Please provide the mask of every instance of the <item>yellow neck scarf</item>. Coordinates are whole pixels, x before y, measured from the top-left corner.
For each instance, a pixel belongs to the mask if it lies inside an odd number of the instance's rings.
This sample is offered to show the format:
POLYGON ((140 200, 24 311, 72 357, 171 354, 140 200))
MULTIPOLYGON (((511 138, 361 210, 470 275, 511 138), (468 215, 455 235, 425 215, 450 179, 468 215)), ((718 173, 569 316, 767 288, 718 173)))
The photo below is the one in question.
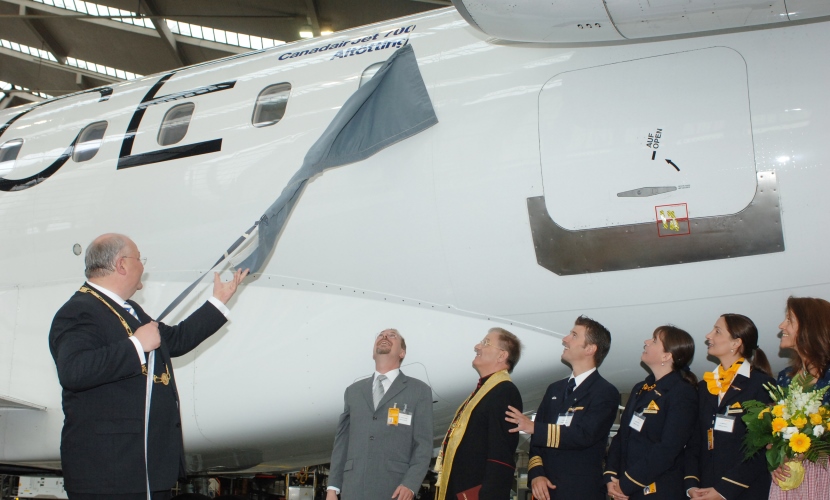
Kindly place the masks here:
POLYGON ((739 358, 729 369, 725 369, 720 365, 712 372, 705 372, 703 377, 707 384, 708 391, 714 395, 718 395, 725 394, 735 377, 740 367, 744 362, 745 358, 739 358))
POLYGON ((447 486, 455 454, 462 440, 472 412, 476 406, 493 387, 502 382, 511 380, 507 370, 502 370, 491 375, 478 391, 460 406, 446 435, 445 440, 447 444, 440 453, 436 461, 435 469, 438 473, 435 500, 445 500, 447 486))

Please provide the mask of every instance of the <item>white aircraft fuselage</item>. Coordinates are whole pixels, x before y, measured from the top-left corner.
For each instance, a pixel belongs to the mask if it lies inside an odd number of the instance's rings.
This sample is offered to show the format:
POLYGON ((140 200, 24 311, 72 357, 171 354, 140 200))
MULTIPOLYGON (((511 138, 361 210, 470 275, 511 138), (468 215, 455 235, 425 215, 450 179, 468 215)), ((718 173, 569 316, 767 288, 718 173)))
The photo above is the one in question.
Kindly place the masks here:
MULTIPOLYGON (((536 408, 547 385, 571 372, 560 360, 561 340, 581 313, 596 319, 612 331, 612 348, 600 371, 624 393, 647 375, 638 362, 643 343, 657 326, 672 322, 699 340, 692 370, 699 375, 715 366, 706 356, 704 337, 721 313, 748 314, 760 328, 762 345, 777 371, 787 363, 778 353, 778 327, 788 295, 830 297, 824 215, 830 212, 830 197, 820 190, 830 182, 829 102, 825 87, 830 75, 828 22, 618 42, 539 44, 496 41, 469 26, 454 9, 444 9, 143 78, 26 107, 0 110, 1 142, 23 140, 16 160, 0 164, 0 398, 0 462, 58 467, 62 423, 61 390, 46 340, 53 314, 83 282, 83 250, 99 233, 127 233, 147 258, 143 289, 133 297, 151 314, 158 314, 268 208, 346 99, 357 89, 363 71, 406 43, 412 45, 440 123, 363 161, 332 170, 312 181, 295 208, 265 269, 245 283, 231 302, 231 322, 192 353, 174 361, 190 471, 260 468, 278 470, 328 461, 345 386, 373 372, 371 351, 376 333, 394 326, 407 338, 408 352, 401 370, 433 386, 437 440, 478 378, 471 365, 474 345, 495 325, 517 333, 526 348, 513 375, 529 411, 536 408), (273 126, 254 127, 251 118, 260 91, 278 82, 291 84, 285 116, 273 126), (185 138, 170 147, 156 141, 166 111, 186 101, 196 105, 185 138), (87 162, 61 158, 84 127, 101 120, 108 123, 99 152, 87 162), (39 408, 9 408, 17 400, 39 408)), ((178 322, 210 295, 207 283, 164 321, 178 322)))

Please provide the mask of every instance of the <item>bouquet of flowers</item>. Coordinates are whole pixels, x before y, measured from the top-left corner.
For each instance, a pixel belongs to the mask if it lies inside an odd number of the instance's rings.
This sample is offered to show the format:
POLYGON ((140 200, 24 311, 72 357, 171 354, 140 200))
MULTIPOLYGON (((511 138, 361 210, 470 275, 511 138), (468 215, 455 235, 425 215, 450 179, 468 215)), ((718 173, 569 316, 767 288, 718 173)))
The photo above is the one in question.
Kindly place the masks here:
POLYGON ((770 384, 766 386, 774 403, 770 406, 755 400, 742 403, 745 412, 742 419, 748 428, 744 439, 745 460, 766 447, 767 468, 772 472, 785 462, 790 468, 791 478, 778 484, 783 491, 798 488, 803 479, 804 471, 801 461, 821 462, 825 465, 830 452, 830 405, 822 405, 822 399, 830 386, 816 391, 811 385, 812 377, 808 375, 800 375, 795 377, 787 389, 770 384))

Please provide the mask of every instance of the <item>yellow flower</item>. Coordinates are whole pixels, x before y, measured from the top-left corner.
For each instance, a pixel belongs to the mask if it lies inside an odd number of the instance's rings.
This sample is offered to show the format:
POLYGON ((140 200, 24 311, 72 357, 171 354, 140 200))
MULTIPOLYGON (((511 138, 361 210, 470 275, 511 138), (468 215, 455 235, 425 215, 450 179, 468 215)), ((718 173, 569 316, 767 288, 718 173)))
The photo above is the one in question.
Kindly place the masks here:
POLYGON ((788 426, 786 421, 782 418, 779 417, 772 420, 772 433, 776 433, 780 432, 788 426))
POLYGON ((783 411, 785 407, 784 405, 775 405, 772 410, 773 415, 777 417, 783 417, 783 411))
POLYGON ((806 435, 802 433, 796 433, 791 437, 789 445, 791 449, 797 453, 803 453, 807 451, 810 447, 811 442, 810 438, 806 435))
POLYGON ((823 419, 821 415, 816 413, 812 413, 814 414, 810 414, 810 423, 813 425, 817 425, 821 424, 823 419))
POLYGON ((763 419, 764 414, 770 412, 770 408, 767 407, 758 414, 758 419, 763 419))
POLYGON ((801 429, 806 425, 807 421, 806 417, 800 416, 796 416, 791 419, 793 424, 796 428, 801 429))
POLYGON ((823 406, 821 406, 818 413, 821 415, 825 415, 827 412, 827 408, 823 406))

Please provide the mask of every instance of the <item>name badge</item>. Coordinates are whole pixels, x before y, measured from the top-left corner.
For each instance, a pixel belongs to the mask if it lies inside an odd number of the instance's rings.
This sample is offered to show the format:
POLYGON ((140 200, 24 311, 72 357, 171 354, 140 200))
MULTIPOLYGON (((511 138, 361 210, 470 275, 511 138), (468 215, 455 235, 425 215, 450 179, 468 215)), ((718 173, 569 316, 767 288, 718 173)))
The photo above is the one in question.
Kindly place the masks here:
POLYGON ((388 408, 387 421, 387 425, 392 425, 397 426, 399 423, 400 409, 396 407, 388 408))
POLYGON ((560 425, 568 427, 571 425, 572 419, 575 413, 571 412, 568 412, 563 414, 559 414, 557 420, 556 425, 560 425))
POLYGON ((715 420, 715 424, 714 429, 721 432, 732 433, 734 428, 735 418, 734 416, 724 415, 717 415, 715 420))
POLYGON ((645 418, 642 413, 634 413, 629 424, 629 428, 630 427, 638 432, 640 432, 645 422, 645 418))
POLYGON ((400 413, 398 417, 398 423, 401 425, 405 425, 410 426, 412 421, 412 413, 407 411, 407 405, 404 405, 403 409, 400 413))

